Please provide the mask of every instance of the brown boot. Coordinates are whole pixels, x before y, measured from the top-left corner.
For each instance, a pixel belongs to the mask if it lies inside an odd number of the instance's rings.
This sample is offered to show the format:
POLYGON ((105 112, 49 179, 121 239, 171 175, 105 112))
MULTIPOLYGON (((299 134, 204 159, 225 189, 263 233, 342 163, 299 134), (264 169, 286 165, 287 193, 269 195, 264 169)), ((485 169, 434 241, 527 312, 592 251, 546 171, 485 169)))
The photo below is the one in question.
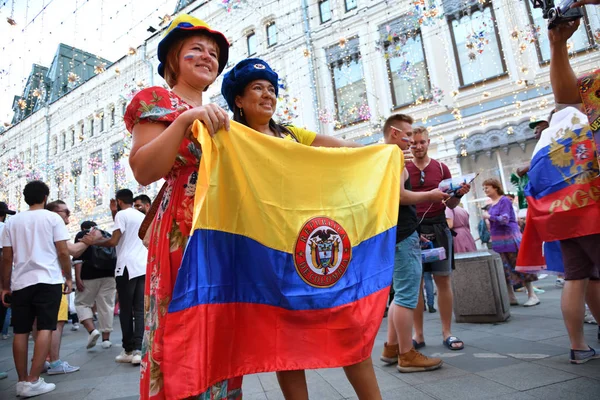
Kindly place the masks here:
POLYGON ((397 344, 393 345, 389 345, 386 343, 388 342, 384 343, 384 347, 380 360, 388 364, 393 364, 397 362, 398 362, 399 352, 399 345, 397 344))
POLYGON ((398 364, 397 369, 402 373, 414 372, 431 371, 439 368, 443 365, 443 361, 439 358, 429 358, 413 348, 409 352, 398 355, 398 364))

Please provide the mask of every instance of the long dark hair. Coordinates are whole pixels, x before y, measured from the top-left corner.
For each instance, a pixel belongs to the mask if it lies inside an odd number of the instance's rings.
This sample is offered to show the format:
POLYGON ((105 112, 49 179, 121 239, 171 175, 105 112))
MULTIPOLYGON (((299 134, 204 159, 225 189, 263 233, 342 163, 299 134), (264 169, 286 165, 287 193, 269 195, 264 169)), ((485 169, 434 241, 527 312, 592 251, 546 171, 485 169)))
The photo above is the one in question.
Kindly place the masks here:
MULTIPOLYGON (((289 129, 285 126, 277 123, 271 118, 269 122, 269 128, 275 133, 277 137, 283 137, 286 135, 290 135, 296 142, 300 143, 296 135, 289 129)), ((233 120, 244 125, 250 127, 244 115, 242 115, 241 109, 234 104, 233 116, 233 120)))

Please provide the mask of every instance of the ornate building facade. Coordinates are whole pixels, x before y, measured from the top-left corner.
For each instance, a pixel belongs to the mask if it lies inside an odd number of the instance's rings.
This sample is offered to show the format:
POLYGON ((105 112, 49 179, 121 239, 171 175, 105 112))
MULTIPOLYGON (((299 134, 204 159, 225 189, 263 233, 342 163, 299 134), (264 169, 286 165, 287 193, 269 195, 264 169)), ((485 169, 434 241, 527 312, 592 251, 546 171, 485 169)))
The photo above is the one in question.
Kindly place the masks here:
MULTIPOLYGON (((292 123, 322 133, 370 144, 381 142, 381 124, 391 113, 410 113, 419 124, 430 128, 431 155, 446 162, 454 174, 479 172, 481 178, 499 177, 508 191, 514 190, 509 179, 511 172, 529 159, 535 143, 527 122, 532 118, 545 117, 554 106, 549 81, 549 51, 545 25, 539 9, 532 9, 527 1, 495 0, 430 0, 419 2, 401 0, 377 1, 373 0, 215 1, 179 1, 174 14, 187 11, 225 33, 231 44, 229 68, 246 57, 265 58, 281 76, 277 117, 283 122, 292 123)), ((13 124, 0 135, 0 166, 3 173, 0 190, 0 198, 20 210, 26 208, 20 194, 27 179, 40 176, 52 186, 51 198, 64 198, 77 212, 77 220, 88 217, 109 224, 108 201, 118 187, 129 187, 136 193, 156 194, 157 183, 143 189, 134 180, 127 161, 131 138, 125 131, 122 116, 127 103, 139 88, 165 83, 157 74, 156 47, 162 35, 161 29, 114 64, 96 57, 90 61, 96 74, 67 91, 36 104, 29 116, 19 116, 18 100, 28 101, 26 93, 14 102, 17 106, 13 124)), ((600 40, 600 17, 595 7, 587 7, 583 25, 569 44, 576 73, 588 72, 600 65, 596 42, 600 40)), ((475 190, 463 200, 475 219, 483 196, 477 181, 475 190)), ((207 99, 224 106, 219 80, 206 91, 207 99)), ((67 68, 53 80, 60 81, 73 72, 67 68)))

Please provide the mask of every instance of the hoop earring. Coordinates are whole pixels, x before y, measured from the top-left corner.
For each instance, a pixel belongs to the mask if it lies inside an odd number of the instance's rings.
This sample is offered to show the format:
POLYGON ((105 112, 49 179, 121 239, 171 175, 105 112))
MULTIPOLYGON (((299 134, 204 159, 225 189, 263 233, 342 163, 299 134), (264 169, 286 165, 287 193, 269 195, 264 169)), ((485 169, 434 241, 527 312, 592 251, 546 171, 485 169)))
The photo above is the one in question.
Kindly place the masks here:
POLYGON ((244 109, 240 108, 240 116, 243 116, 243 110, 244 109))

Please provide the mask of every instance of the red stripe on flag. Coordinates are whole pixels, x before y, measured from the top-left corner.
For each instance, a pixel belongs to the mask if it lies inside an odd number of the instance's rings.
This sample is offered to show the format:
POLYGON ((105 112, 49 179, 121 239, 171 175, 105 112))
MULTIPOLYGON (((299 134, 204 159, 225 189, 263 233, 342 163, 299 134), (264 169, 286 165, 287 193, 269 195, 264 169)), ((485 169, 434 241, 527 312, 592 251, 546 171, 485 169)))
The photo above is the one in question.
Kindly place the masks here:
POLYGON ((600 194, 600 177, 597 177, 587 184, 575 184, 538 199, 528 197, 528 223, 533 223, 538 231, 541 240, 548 242, 600 233, 600 194))
POLYGON ((161 368, 164 375, 164 386, 167 397, 180 399, 200 394, 213 384, 229 378, 261 372, 338 367, 352 365, 367 359, 371 354, 375 338, 382 320, 389 291, 389 286, 357 301, 333 308, 326 309, 294 311, 267 305, 247 303, 206 304, 167 314, 165 323, 164 352, 161 368))

